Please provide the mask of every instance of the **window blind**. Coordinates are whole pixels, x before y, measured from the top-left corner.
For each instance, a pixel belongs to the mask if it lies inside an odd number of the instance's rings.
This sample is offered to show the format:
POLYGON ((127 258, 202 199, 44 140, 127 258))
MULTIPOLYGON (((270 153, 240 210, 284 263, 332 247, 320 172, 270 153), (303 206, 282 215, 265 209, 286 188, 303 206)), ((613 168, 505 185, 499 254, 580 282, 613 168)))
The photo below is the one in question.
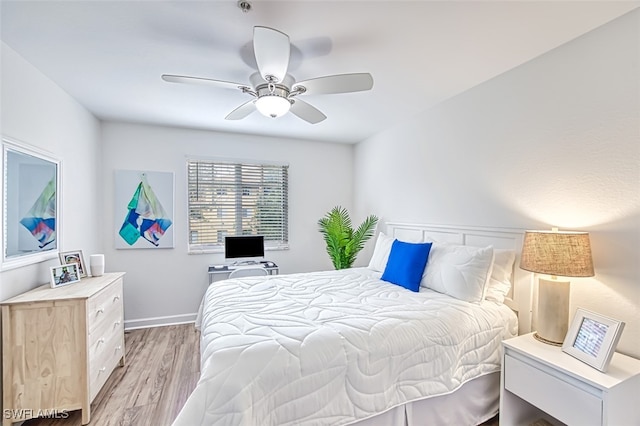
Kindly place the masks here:
POLYGON ((224 236, 251 235, 264 235, 265 248, 288 248, 288 166, 274 165, 234 163, 194 160, 188 160, 189 238, 189 252, 219 251, 224 247, 224 236))

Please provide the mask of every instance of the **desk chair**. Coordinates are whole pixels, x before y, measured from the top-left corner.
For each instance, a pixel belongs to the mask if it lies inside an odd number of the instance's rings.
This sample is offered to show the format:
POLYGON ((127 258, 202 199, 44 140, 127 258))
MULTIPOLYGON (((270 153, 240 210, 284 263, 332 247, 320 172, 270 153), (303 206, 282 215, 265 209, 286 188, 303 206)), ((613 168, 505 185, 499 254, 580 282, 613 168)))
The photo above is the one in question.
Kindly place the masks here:
POLYGON ((229 279, 234 278, 253 276, 268 276, 268 270, 262 266, 248 266, 246 267, 239 267, 233 270, 229 275, 229 279))

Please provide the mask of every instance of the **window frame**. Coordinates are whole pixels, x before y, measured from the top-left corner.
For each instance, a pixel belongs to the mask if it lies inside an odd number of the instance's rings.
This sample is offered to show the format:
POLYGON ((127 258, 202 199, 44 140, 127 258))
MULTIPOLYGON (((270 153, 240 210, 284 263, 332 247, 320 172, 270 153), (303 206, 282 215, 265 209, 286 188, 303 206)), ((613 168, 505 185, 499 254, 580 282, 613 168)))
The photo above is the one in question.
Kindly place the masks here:
MULTIPOLYGON (((285 163, 242 159, 219 158, 213 157, 192 157, 190 156, 186 158, 185 167, 186 174, 187 218, 187 242, 188 254, 224 253, 224 243, 213 244, 211 243, 191 243, 191 234, 198 234, 199 229, 192 229, 191 218, 192 211, 190 187, 191 183, 190 174, 190 164, 194 162, 225 165, 243 166, 274 167, 283 168, 285 176, 282 184, 284 188, 283 193, 283 227, 282 231, 285 238, 283 241, 278 241, 268 240, 265 234, 265 251, 288 250, 289 246, 289 164, 285 163)), ((212 227, 212 232, 218 235, 248 235, 245 233, 238 233, 236 228, 236 232, 232 234, 223 229, 212 227)), ((236 189, 239 191, 240 197, 244 196, 245 188, 249 187, 245 181, 238 181, 236 189)), ((242 217, 243 211, 247 209, 246 205, 236 203, 234 214, 242 217)), ((214 188, 217 195, 227 195, 228 191, 223 188, 214 188)), ((216 206, 217 211, 216 216, 221 211, 222 207, 216 206)), ((251 206, 250 209, 256 211, 255 206, 251 206)), ((261 235, 259 234, 249 234, 252 235, 261 235)))

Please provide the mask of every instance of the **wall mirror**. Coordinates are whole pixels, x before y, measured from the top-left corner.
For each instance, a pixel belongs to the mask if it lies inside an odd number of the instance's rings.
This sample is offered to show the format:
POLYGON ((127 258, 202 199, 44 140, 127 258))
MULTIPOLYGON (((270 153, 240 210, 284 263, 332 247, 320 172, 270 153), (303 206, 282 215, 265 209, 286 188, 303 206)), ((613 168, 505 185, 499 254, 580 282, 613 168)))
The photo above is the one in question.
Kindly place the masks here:
POLYGON ((3 152, 2 185, 3 214, 2 219, 2 238, 3 244, 1 269, 4 270, 44 261, 58 256, 60 212, 60 161, 48 153, 20 142, 3 137, 2 142, 3 152))

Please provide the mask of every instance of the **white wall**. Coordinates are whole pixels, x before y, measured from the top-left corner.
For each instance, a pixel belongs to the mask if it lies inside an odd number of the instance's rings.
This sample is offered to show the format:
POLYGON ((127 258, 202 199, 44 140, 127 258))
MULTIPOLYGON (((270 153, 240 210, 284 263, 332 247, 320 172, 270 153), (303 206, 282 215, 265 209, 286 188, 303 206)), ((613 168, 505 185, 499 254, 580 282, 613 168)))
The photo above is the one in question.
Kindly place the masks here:
POLYGON ((358 145, 355 152, 355 209, 360 214, 377 213, 386 220, 413 222, 542 229, 558 226, 562 229, 587 230, 591 235, 596 275, 593 279, 572 278, 572 312, 579 306, 625 321, 627 325, 618 349, 640 358, 640 83, 640 11, 635 11, 466 92, 358 145))
MULTIPOLYGON (((100 122, 65 92, 3 42, 1 48, 1 108, 0 123, 2 135, 49 152, 62 160, 62 207, 62 219, 58 226, 63 250, 83 250, 85 256, 100 251, 102 246, 102 235, 99 231, 101 218, 98 208, 98 195, 95 190, 99 185, 97 165, 100 143, 100 122)), ((57 259, 0 273, 0 301, 30 289, 49 281, 49 267, 60 263, 57 259)))
MULTIPOLYGON (((62 243, 61 250, 83 249, 85 255, 99 250, 102 244, 100 232, 93 232, 99 225, 99 213, 97 203, 98 172, 96 168, 99 146, 99 122, 72 98, 4 43, 0 43, 1 64, 0 97, 0 134, 52 153, 62 161, 62 215, 58 230, 62 243)), ((15 269, 0 272, 0 300, 4 300, 45 283, 49 282, 49 267, 60 263, 55 259, 15 269)))
POLYGON ((224 262, 223 254, 187 255, 187 218, 186 157, 193 156, 254 160, 289 164, 289 225, 290 249, 286 251, 269 251, 266 256, 280 265, 280 273, 286 273, 330 269, 331 265, 316 223, 329 209, 338 204, 350 209, 353 201, 352 181, 353 147, 346 145, 229 134, 195 130, 119 123, 102 123, 103 153, 103 221, 102 236, 105 242, 106 271, 127 271, 125 279, 125 318, 128 327, 192 320, 208 283, 207 268, 209 264, 224 262), (114 229, 120 226, 124 218, 114 218, 114 173, 115 169, 166 171, 175 173, 175 206, 174 217, 175 249, 114 250, 114 229))

